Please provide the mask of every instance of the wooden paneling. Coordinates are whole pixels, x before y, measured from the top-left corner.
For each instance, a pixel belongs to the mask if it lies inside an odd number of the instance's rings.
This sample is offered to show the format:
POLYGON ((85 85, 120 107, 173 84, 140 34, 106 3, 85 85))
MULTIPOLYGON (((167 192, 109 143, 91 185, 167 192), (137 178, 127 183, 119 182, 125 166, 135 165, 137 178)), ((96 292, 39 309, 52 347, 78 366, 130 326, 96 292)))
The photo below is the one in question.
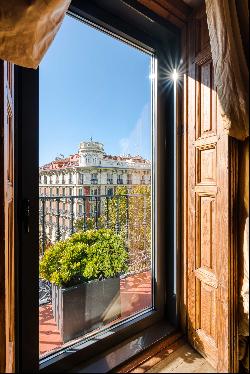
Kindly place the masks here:
POLYGON ((230 155, 232 142, 224 132, 219 101, 214 83, 214 74, 210 48, 205 9, 201 7, 190 19, 188 29, 188 55, 187 74, 185 78, 186 89, 185 94, 186 112, 184 145, 186 145, 186 164, 184 168, 185 184, 184 200, 186 204, 184 211, 186 230, 185 253, 187 265, 187 278, 185 286, 187 324, 189 342, 220 372, 230 372, 236 370, 235 362, 232 351, 235 346, 235 329, 232 319, 233 307, 236 285, 231 288, 236 247, 231 240, 233 236, 233 207, 236 196, 235 178, 232 181, 232 172, 235 168, 235 158, 230 155))
POLYGON ((5 61, 1 61, 1 87, 0 104, 3 109, 1 112, 1 154, 0 158, 1 178, 0 202, 2 211, 0 233, 1 238, 0 251, 1 251, 0 258, 1 287, 0 304, 1 343, 0 348, 0 371, 14 372, 14 349, 15 329, 14 322, 15 318, 14 281, 14 162, 14 97, 14 71, 13 64, 5 61))
POLYGON ((191 8, 181 0, 137 0, 138 3, 144 6, 162 18, 179 27, 183 27, 185 24, 191 11, 191 8))

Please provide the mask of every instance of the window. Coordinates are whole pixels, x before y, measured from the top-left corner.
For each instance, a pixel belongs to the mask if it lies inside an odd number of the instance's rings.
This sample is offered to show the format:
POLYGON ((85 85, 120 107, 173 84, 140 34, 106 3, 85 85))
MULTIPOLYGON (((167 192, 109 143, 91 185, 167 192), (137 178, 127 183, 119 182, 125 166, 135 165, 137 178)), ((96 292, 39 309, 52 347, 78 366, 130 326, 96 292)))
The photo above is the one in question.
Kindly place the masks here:
POLYGON ((98 183, 97 174, 95 173, 93 174, 91 174, 91 184, 97 184, 98 183))
MULTIPOLYGON (((137 157, 144 167, 148 161, 150 172, 154 169, 152 154, 153 111, 151 103, 154 102, 153 89, 154 82, 149 75, 154 74, 155 58, 152 53, 140 50, 89 26, 67 15, 60 32, 70 34, 76 32, 84 38, 93 41, 82 55, 79 51, 79 45, 67 52, 75 55, 75 72, 78 68, 79 80, 64 80, 67 85, 75 81, 75 101, 84 98, 86 102, 85 115, 90 118, 96 107, 93 94, 98 90, 103 103, 99 111, 99 122, 105 121, 106 126, 98 125, 98 120, 90 124, 91 130, 87 127, 73 128, 62 127, 63 117, 58 119, 61 124, 60 128, 70 143, 70 135, 73 131, 80 144, 79 160, 87 152, 92 163, 89 170, 78 172, 78 184, 83 184, 85 175, 90 173, 90 184, 94 186, 84 200, 70 197, 71 236, 75 231, 82 230, 95 229, 97 234, 103 230, 109 230, 106 237, 111 234, 115 237, 105 244, 101 239, 98 253, 108 254, 108 259, 95 259, 100 263, 110 262, 109 273, 105 267, 95 270, 95 261, 91 258, 86 262, 90 280, 95 277, 99 283, 95 285, 95 291, 91 291, 92 285, 86 282, 80 273, 67 280, 64 287, 70 288, 78 278, 78 284, 73 285, 80 288, 82 284, 90 289, 86 291, 90 298, 82 301, 80 293, 77 297, 73 296, 69 305, 71 309, 67 310, 63 300, 53 294, 51 303, 40 307, 40 317, 50 309, 61 340, 57 344, 51 339, 51 349, 58 351, 79 338, 86 339, 89 333, 105 327, 120 323, 143 312, 152 312, 154 307, 153 261, 155 246, 153 238, 152 220, 154 216, 152 186, 147 184, 139 190, 137 185, 128 192, 123 180, 123 162, 132 167, 140 174, 137 157), (107 151, 110 155, 111 162, 115 162, 116 190, 108 189, 108 195, 102 194, 103 182, 97 164, 97 152, 105 160, 107 151), (80 76, 82 68, 93 71, 91 83, 86 79, 82 82, 80 76), (114 105, 117 105, 117 114, 120 122, 117 127, 117 118, 111 119, 114 105), (98 134, 98 141, 91 136, 89 141, 87 133, 95 130, 98 134), (96 311, 92 307, 92 298, 96 296, 93 292, 97 294, 99 299, 96 303, 96 311), (103 86, 99 87, 99 75, 101 71, 105 78, 103 86), (91 54, 97 57, 101 52, 102 58, 93 63, 91 54), (74 315, 74 324, 70 319, 66 320, 66 315, 74 315), (119 242, 114 247, 117 253, 112 254, 113 241, 119 242), (130 109, 137 120, 130 121, 130 109), (80 217, 83 211, 82 203, 86 205, 85 215, 80 217), (128 153, 133 154, 135 159, 129 160, 128 153), (113 90, 119 91, 119 98, 113 90), (91 86, 95 87, 91 95, 91 86), (53 310, 58 310, 59 314, 55 314, 53 310), (58 320, 62 319, 62 328, 58 320), (113 100, 106 100, 109 95, 113 100), (64 308, 59 307, 63 302, 64 308), (108 115, 104 111, 104 104, 108 115), (106 251, 107 245, 111 248, 106 251)), ((61 54, 64 49, 59 33, 54 45, 40 66, 41 98, 41 112, 45 116, 51 98, 46 99, 42 88, 49 92, 51 83, 56 91, 56 97, 65 100, 60 95, 65 89, 53 83, 60 65, 62 70, 69 67, 62 59, 57 60, 57 49, 61 48, 61 54), (50 64, 51 75, 44 75, 42 70, 50 64)), ((62 240, 62 230, 60 208, 62 200, 57 198, 55 216, 55 242, 62 240)), ((40 324, 40 346, 41 358, 49 356, 51 351, 45 347, 43 335, 47 325, 40 324)), ((40 139, 41 155, 46 158, 48 137, 40 139)), ((74 108, 73 114, 76 123, 81 117, 81 111, 74 108)), ((78 246, 74 241, 71 247, 73 260, 74 251, 78 251, 78 246)), ((79 259, 75 264, 69 264, 68 273, 78 266, 79 259)), ((50 282, 51 276, 44 272, 40 275, 50 282)), ((51 287, 61 292, 61 282, 51 287)), ((70 111, 65 103, 65 111, 63 116, 68 116, 70 111)), ((83 198, 83 188, 78 188, 78 196, 83 198)), ((113 182, 113 176, 110 172, 107 185, 113 182)), ((58 136, 50 126, 50 136, 58 136)), ((65 171, 62 164, 61 168, 62 184, 65 171)), ((59 264, 55 276, 61 277, 59 264)), ((40 121, 40 127, 48 126, 47 122, 40 121)), ((65 153, 64 149, 58 149, 58 154, 65 153)), ((60 191, 65 196, 65 189, 60 187, 60 191)), ((58 102, 54 97, 54 109, 58 102)), ((109 158, 106 167, 111 166, 109 158)), ((57 146, 65 147, 58 142, 57 146)))
MULTIPOLYGON (((129 251, 130 260, 129 264, 132 270, 137 267, 144 266, 143 271, 146 270, 146 265, 148 265, 147 291, 149 296, 145 303, 134 308, 133 303, 129 301, 128 310, 123 309, 123 313, 117 314, 115 320, 111 322, 104 322, 101 328, 103 330, 108 329, 108 335, 112 337, 115 336, 116 342, 121 342, 124 338, 124 328, 126 331, 126 336, 132 335, 139 332, 144 328, 151 326, 154 322, 161 321, 164 317, 164 311, 168 308, 168 314, 175 313, 174 302, 171 298, 171 308, 165 307, 163 295, 174 295, 173 290, 169 290, 166 282, 165 273, 170 277, 173 271, 169 270, 165 265, 173 264, 172 260, 173 240, 173 230, 171 218, 173 210, 171 204, 173 196, 173 186, 171 182, 167 187, 164 184, 165 179, 172 182, 172 178, 165 178, 166 175, 171 176, 171 165, 169 160, 166 164, 166 159, 171 160, 173 147, 169 147, 167 150, 169 157, 166 157, 165 144, 171 143, 172 139, 171 127, 173 123, 171 119, 172 114, 171 109, 172 102, 170 97, 171 89, 166 93, 163 99, 160 94, 162 91, 161 80, 157 78, 161 70, 164 66, 162 47, 169 39, 169 45, 176 51, 177 49, 173 32, 167 30, 158 23, 151 23, 149 17, 141 17, 139 13, 134 12, 129 6, 124 14, 117 18, 114 17, 115 11, 110 13, 108 8, 104 11, 109 13, 109 22, 104 16, 101 9, 98 8, 98 18, 92 14, 92 22, 97 23, 97 29, 91 29, 90 26, 80 22, 79 20, 66 18, 60 31, 62 34, 70 21, 75 22, 74 27, 79 28, 79 32, 76 33, 77 37, 72 39, 78 48, 79 36, 84 29, 84 33, 87 27, 89 28, 87 32, 95 32, 96 40, 103 35, 99 25, 102 24, 102 28, 107 29, 109 34, 104 36, 110 40, 120 48, 126 47, 130 57, 126 59, 120 59, 120 61, 126 61, 126 69, 131 62, 131 67, 135 67, 136 55, 140 59, 147 62, 147 70, 143 71, 139 68, 139 73, 135 74, 133 69, 130 70, 130 81, 127 98, 131 101, 126 108, 124 95, 125 93, 124 86, 120 87, 118 83, 114 90, 115 94, 114 98, 118 100, 120 104, 116 108, 120 109, 119 120, 122 124, 123 130, 127 128, 129 121, 122 122, 124 115, 129 113, 132 106, 131 93, 135 94, 134 85, 138 84, 142 92, 148 94, 149 100, 145 102, 150 103, 145 109, 143 106, 143 99, 138 110, 138 121, 135 121, 134 125, 139 124, 135 132, 132 130, 125 135, 118 132, 119 128, 116 121, 114 128, 110 129, 107 120, 105 128, 101 121, 101 125, 105 130, 104 136, 116 136, 115 130, 117 133, 117 140, 109 143, 118 146, 122 148, 122 152, 113 152, 108 150, 101 155, 102 159, 102 168, 112 168, 116 171, 114 174, 119 176, 119 170, 122 166, 124 170, 130 166, 133 174, 133 167, 137 167, 140 162, 135 161, 138 154, 145 160, 149 160, 151 174, 150 176, 152 183, 148 186, 145 180, 145 186, 140 186, 140 178, 135 179, 135 185, 130 186, 130 190, 126 190, 126 185, 121 186, 117 185, 115 189, 111 194, 107 188, 107 197, 103 192, 106 186, 99 184, 98 175, 100 167, 96 165, 88 165, 91 183, 96 184, 96 191, 93 191, 93 200, 90 200, 91 194, 90 186, 86 186, 86 194, 81 198, 84 212, 92 219, 84 223, 84 216, 79 223, 82 229, 86 223, 97 229, 102 225, 107 226, 117 235, 121 235, 121 240, 125 240, 125 244, 129 240, 130 244, 129 251), (135 198, 136 192, 140 187, 149 187, 147 193, 143 193, 135 198), (170 249, 167 253, 171 252, 170 261, 167 261, 167 254, 164 252, 165 248, 165 241, 170 249), (168 226, 164 220, 166 209, 166 200, 168 204, 169 217, 167 220, 168 226), (134 15, 129 21, 126 16, 126 12, 132 12, 134 15), (146 122, 145 118, 150 118, 149 127, 141 125, 146 122), (137 79, 142 79, 143 76, 145 86, 139 84, 137 79), (131 22, 130 28, 124 27, 127 22, 131 22), (140 19, 137 26, 134 24, 138 16, 140 19), (138 262, 138 253, 144 254, 138 262), (141 25, 145 22, 147 26, 145 30, 141 25), (162 115, 156 118, 156 111, 162 115), (130 224, 129 233, 126 231, 130 224), (118 39, 111 39, 118 35, 118 39), (133 152, 130 148, 134 145, 133 152), (127 43, 123 43, 125 37, 127 43), (135 137, 136 133, 136 142, 133 142, 135 137), (143 136, 147 133, 147 139, 143 136), (168 227, 167 233, 164 229, 168 227), (148 28, 149 32, 144 32, 148 28), (151 40, 150 35, 154 35, 151 40), (157 95, 157 101, 154 99, 157 95), (157 247, 154 245, 157 241, 157 247), (103 19, 100 22, 99 18, 103 19), (136 249, 134 254, 133 249, 136 249)), ((34 310, 34 305, 28 300, 36 297, 35 293, 36 287, 32 285, 38 280, 38 258, 33 255, 39 239, 35 235, 28 237, 29 244, 26 243, 29 248, 25 251, 22 251, 24 257, 22 263, 21 273, 27 275, 23 279, 20 288, 24 291, 25 282, 29 279, 29 287, 26 286, 28 290, 28 296, 24 297, 26 311, 29 305, 29 326, 24 317, 20 322, 22 328, 21 331, 32 330, 34 334, 33 338, 29 333, 23 338, 24 340, 28 338, 32 341, 39 338, 35 331, 38 321, 36 318, 38 312, 34 310), (28 275, 27 270, 28 265, 34 264, 34 267, 28 266, 33 269, 28 275)), ((64 342, 59 342, 60 344, 55 348, 56 354, 45 350, 41 356, 41 367, 54 368, 62 363, 66 356, 72 357, 72 363, 77 353, 78 357, 86 357, 84 346, 86 337, 89 332, 100 334, 92 329, 95 327, 88 326, 88 331, 77 337, 78 341, 65 337, 64 342)), ((77 206, 78 196, 74 197, 71 190, 67 201, 69 205, 69 236, 76 229, 75 224, 77 212, 77 206)), ((80 115, 81 130, 77 133, 79 137, 78 145, 83 140, 82 137, 86 134, 86 140, 90 143, 88 147, 90 153, 97 150, 91 150, 103 139, 94 139, 89 141, 93 134, 87 132, 91 128, 91 124, 82 127, 83 119, 80 115)), ((56 189, 57 195, 53 200, 54 205, 53 236, 52 240, 56 241, 61 238, 60 227, 60 218, 58 214, 56 197, 59 197, 59 188, 56 189)), ((30 169, 30 188, 27 186, 29 193, 35 194, 34 190, 35 170, 37 160, 35 150, 30 169)), ((112 339, 101 338, 101 334, 97 336, 93 343, 94 350, 99 351, 105 346, 107 349, 112 339)), ((124 278, 119 280, 118 288, 119 292, 127 287, 130 287, 131 282, 130 275, 126 273, 124 278)), ((82 13, 73 2, 69 12, 78 12, 78 18, 82 18, 82 13)), ((103 58, 108 55, 106 46, 101 52, 101 59, 94 59, 95 63, 103 62, 103 58)), ((50 54, 55 53, 52 47, 56 47, 56 40, 60 42, 60 32, 49 51, 50 54)), ((98 64, 95 71, 93 64, 90 67, 94 70, 91 76, 91 83, 93 86, 93 76, 98 73, 98 64)), ((114 103, 109 99, 111 112, 110 119, 114 117, 114 103)), ((83 103, 81 95, 85 95, 85 85, 82 85, 78 95, 83 103)), ((36 220, 35 212, 31 211, 34 216, 34 220, 31 220, 31 229, 37 232, 34 227, 36 220)), ((85 81, 89 76, 82 73, 84 72, 83 66, 81 66, 81 75, 79 71, 78 78, 84 76, 85 81)), ((42 63, 39 70, 41 83, 44 76, 42 63)), ((109 79, 109 83, 106 87, 112 87, 110 82, 111 74, 104 74, 101 76, 109 79)), ((85 11, 85 15, 93 11, 86 9, 85 2, 80 5, 85 11)), ((40 89, 46 89, 46 79, 40 85, 40 89)), ((33 78, 37 79, 38 72, 29 72, 33 78)), ((30 119, 25 126, 23 131, 29 130, 33 126, 28 126, 30 119)), ((59 79, 55 86, 58 91, 62 80, 59 79)), ((67 51, 69 57, 76 61, 80 61, 73 56, 67 51)), ((93 96, 88 94, 83 101, 85 102, 93 96)), ((53 145, 56 143, 51 132, 50 135, 53 145)), ((139 276, 132 279, 135 281, 142 282, 139 276)), ((99 108, 98 113, 102 114, 102 120, 105 113, 99 108)), ((38 132, 35 128, 33 135, 36 139, 38 132)), ((37 357, 37 353, 34 352, 32 343, 31 346, 32 353, 37 357)), ((90 46, 92 48, 99 44, 97 41, 90 46)), ((119 2, 120 6, 125 6, 125 2, 119 2)), ((40 103, 40 109, 45 110, 42 103, 40 103)), ((112 59, 115 60, 115 53, 112 53, 112 59)), ((78 107, 74 102, 73 110, 78 107)), ((75 132, 70 128, 71 136, 75 132)), ((54 109, 56 104, 52 99, 54 109)), ((41 100, 46 96, 40 95, 41 100)), ((22 121, 24 122, 25 116, 23 114, 22 121)), ((29 159, 24 157, 22 162, 29 159)), ((75 78, 71 82, 78 82, 75 78)), ((96 136, 101 134, 95 131, 96 136)), ((173 284, 172 277, 169 283, 173 284)), ((23 168, 28 167, 23 163, 23 168)), ((119 63, 119 69, 123 66, 119 63)), ((88 105, 84 105, 84 109, 88 107, 88 105)), ((62 148, 59 152, 65 152, 62 148)), ((38 187, 38 175, 37 177, 37 189, 38 187)), ((62 146, 64 143, 57 142, 62 146)), ((39 87, 30 85, 28 87, 39 87)), ((171 55, 171 48, 168 53, 171 55)), ((46 59, 42 62, 46 64, 46 59)), ((123 76, 119 72, 119 77, 123 76)), ((31 77, 26 77, 26 79, 31 79, 31 77)), ((78 168, 77 161, 75 167, 78 168)), ((133 295, 133 291, 128 295, 133 295)), ((28 359, 24 354, 24 359, 28 359)), ((107 7, 104 3, 103 8, 107 7)), ((92 114, 96 113, 93 109, 92 114)), ((60 54, 64 51, 61 49, 60 54)), ((136 97, 140 98, 141 94, 136 97)), ((67 137, 66 133, 63 138, 67 137)), ((59 56, 55 54, 55 58, 59 56)), ((101 87, 105 87, 103 83, 101 87)), ((69 111, 73 109, 69 107, 69 111)), ((49 57, 49 54, 44 57, 49 57)), ((83 56, 88 56, 88 53, 83 56)), ((102 64, 108 67, 109 65, 102 64)), ((72 64, 74 67, 74 60, 72 64)), ((78 151, 76 148, 76 155, 78 151)))
POLYGON ((111 173, 107 173, 107 183, 109 184, 113 184, 113 175, 111 173))
POLYGON ((72 175, 73 174, 69 173, 69 184, 72 184, 72 175))
POLYGON ((117 182, 117 184, 123 184, 123 179, 122 175, 118 175, 117 182))
POLYGON ((79 176, 79 184, 83 184, 84 182, 84 174, 80 173, 79 176))
POLYGON ((108 196, 112 196, 113 194, 113 189, 112 188, 108 188, 107 190, 107 194, 108 196))

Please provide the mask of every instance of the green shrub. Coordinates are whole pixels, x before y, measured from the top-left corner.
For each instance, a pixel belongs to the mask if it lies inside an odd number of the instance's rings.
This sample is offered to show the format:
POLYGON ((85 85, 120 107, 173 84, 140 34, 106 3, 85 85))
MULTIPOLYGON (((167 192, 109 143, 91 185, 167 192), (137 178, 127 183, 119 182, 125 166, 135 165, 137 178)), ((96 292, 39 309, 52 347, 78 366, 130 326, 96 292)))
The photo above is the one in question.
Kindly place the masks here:
POLYGON ((101 229, 95 230, 80 231, 74 234, 66 240, 57 242, 47 249, 40 263, 40 277, 53 283, 59 286, 67 287, 84 282, 96 279, 103 279, 117 276, 127 271, 127 265, 128 255, 125 247, 125 243, 121 236, 116 234, 111 229, 101 229))

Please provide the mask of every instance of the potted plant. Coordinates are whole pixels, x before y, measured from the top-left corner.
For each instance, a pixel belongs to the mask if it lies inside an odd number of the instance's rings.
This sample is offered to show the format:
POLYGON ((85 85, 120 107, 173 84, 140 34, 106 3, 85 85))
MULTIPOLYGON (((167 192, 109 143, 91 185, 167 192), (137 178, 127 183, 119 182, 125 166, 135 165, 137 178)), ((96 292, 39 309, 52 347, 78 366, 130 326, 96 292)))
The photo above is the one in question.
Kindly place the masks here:
POLYGON ((106 323, 119 318, 121 314, 120 295, 120 274, 127 272, 127 262, 128 256, 124 241, 121 236, 116 234, 111 229, 101 229, 97 230, 90 230, 77 232, 67 239, 62 241, 57 242, 47 249, 40 263, 40 277, 52 283, 52 305, 54 317, 64 342, 71 340, 99 327, 106 323))

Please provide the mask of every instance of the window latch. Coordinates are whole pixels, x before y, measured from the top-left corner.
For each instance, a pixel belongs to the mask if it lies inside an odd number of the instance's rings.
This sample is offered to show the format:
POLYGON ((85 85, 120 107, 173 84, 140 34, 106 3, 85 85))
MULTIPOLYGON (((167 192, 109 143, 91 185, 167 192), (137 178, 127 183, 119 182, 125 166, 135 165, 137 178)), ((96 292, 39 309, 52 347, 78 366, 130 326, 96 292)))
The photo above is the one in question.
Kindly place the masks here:
POLYGON ((23 215, 24 229, 26 233, 29 233, 30 231, 29 223, 30 217, 30 200, 26 199, 24 200, 23 209, 23 215))

